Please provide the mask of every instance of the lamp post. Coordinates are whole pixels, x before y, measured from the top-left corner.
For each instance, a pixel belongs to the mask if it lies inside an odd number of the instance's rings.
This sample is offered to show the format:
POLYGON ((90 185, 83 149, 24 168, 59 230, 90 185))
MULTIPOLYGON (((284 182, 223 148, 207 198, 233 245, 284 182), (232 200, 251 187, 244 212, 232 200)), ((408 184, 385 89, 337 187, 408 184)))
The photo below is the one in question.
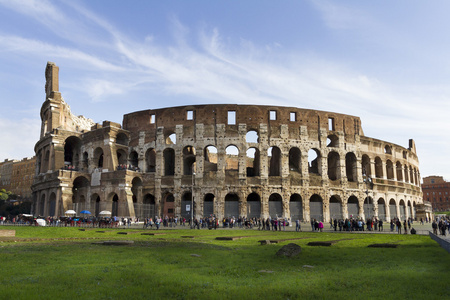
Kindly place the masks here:
POLYGON ((195 172, 192 172, 192 182, 191 199, 191 229, 195 228, 194 227, 193 221, 194 221, 193 215, 194 209, 194 184, 195 172))

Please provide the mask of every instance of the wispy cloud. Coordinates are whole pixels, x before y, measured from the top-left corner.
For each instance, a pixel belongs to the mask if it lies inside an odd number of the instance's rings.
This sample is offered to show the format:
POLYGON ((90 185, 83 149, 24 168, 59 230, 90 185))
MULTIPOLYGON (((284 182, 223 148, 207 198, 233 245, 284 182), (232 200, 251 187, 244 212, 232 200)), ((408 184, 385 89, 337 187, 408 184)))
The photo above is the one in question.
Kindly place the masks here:
MULTIPOLYGON (((449 102, 450 89, 444 86, 402 84, 394 84, 364 69, 352 68, 331 58, 322 58, 308 52, 292 51, 275 42, 269 45, 242 38, 234 39, 222 35, 220 29, 203 24, 198 30, 185 24, 174 14, 167 20, 172 31, 172 40, 163 44, 155 42, 152 32, 145 33, 147 37, 140 41, 124 34, 114 23, 74 2, 26 1, 8 1, 0 0, 0 4, 17 13, 35 20, 45 28, 48 33, 58 37, 58 42, 3 33, 0 28, 0 53, 6 60, 10 55, 19 56, 26 60, 53 60, 59 65, 69 66, 74 70, 83 70, 83 76, 69 80, 65 83, 71 90, 90 98, 93 103, 119 104, 116 109, 125 113, 124 106, 133 102, 140 102, 133 107, 147 109, 148 104, 141 104, 144 98, 163 96, 181 97, 191 104, 195 102, 222 103, 243 103, 291 106, 332 111, 360 116, 366 133, 376 132, 373 137, 384 139, 388 134, 406 146, 407 139, 417 134, 422 139, 439 139, 440 133, 432 129, 446 127, 446 113, 450 108, 449 102), (430 110, 428 98, 441 105, 439 110, 430 110)), ((324 0, 311 1, 321 14, 326 25, 333 30, 344 30, 358 28, 382 28, 366 12, 351 6, 324 0)), ((0 130, 9 131, 18 124, 0 118, 0 130)), ((39 120, 28 123, 35 128, 29 131, 39 132, 39 120)), ((97 111, 92 111, 93 116, 87 115, 97 120, 97 111)), ((170 106, 162 101, 153 105, 170 106)), ((14 135, 9 135, 9 141, 13 142, 14 135)))

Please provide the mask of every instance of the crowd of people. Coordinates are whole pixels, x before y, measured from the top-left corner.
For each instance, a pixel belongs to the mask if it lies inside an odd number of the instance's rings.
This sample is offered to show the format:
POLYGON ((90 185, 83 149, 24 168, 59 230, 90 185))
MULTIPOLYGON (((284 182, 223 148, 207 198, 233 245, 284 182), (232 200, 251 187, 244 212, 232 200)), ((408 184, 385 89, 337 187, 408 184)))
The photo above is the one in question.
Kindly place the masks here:
MULTIPOLYGON (((111 227, 134 227, 143 225, 144 229, 174 228, 178 226, 182 228, 209 229, 228 228, 256 229, 260 230, 285 231, 287 227, 295 226, 296 231, 302 231, 302 227, 305 223, 297 219, 292 224, 289 218, 268 218, 226 217, 220 220, 213 215, 208 217, 194 219, 182 217, 170 217, 166 216, 163 218, 157 216, 143 219, 136 218, 100 217, 91 216, 79 217, 64 216, 62 217, 35 217, 31 215, 23 214, 17 216, 8 218, 0 216, 0 225, 24 225, 57 226, 97 227, 102 228, 111 227)), ((375 231, 384 232, 385 223, 376 217, 364 219, 358 217, 354 218, 338 219, 336 218, 329 220, 330 230, 335 231, 345 231, 349 232, 366 231, 375 231)), ((413 226, 414 220, 409 218, 402 221, 396 217, 386 224, 387 230, 400 234, 417 233, 413 226)), ((441 216, 436 218, 432 221, 420 219, 419 222, 422 226, 426 222, 431 222, 432 228, 434 234, 447 235, 447 231, 450 231, 450 216, 441 216)), ((319 232, 324 231, 324 223, 316 219, 311 219, 310 224, 312 231, 319 232)))
POLYGON ((117 166, 117 170, 129 170, 137 172, 140 172, 140 168, 136 166, 129 165, 123 164, 121 164, 117 166))

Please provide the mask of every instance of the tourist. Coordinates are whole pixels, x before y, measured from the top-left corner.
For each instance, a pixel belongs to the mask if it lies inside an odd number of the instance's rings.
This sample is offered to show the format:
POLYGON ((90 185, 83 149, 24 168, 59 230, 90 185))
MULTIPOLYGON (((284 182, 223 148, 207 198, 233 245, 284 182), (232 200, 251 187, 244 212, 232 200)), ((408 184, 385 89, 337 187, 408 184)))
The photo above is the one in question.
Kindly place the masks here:
POLYGON ((323 232, 324 224, 320 221, 318 224, 318 230, 321 232, 323 232))

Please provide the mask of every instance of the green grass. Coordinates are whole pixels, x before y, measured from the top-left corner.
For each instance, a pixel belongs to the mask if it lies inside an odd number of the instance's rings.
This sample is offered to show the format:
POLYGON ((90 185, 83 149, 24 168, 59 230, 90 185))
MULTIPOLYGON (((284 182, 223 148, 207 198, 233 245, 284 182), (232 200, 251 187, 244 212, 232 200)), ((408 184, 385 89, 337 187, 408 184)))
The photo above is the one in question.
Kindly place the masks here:
POLYGON ((0 264, 2 272, 0 279, 0 295, 6 299, 41 299, 56 298, 105 299, 154 299, 158 298, 177 299, 339 299, 347 298, 384 299, 445 299, 450 293, 450 285, 446 284, 450 271, 450 255, 427 236, 384 234, 362 234, 274 232, 243 230, 164 230, 165 235, 146 236, 139 233, 127 235, 117 234, 117 229, 102 233, 93 230, 81 231, 71 228, 15 227, 17 242, 0 242, 0 264), (275 255, 278 249, 291 242, 302 246, 302 252, 297 258, 282 258, 275 255), (112 239, 135 240, 132 246, 107 246, 94 243, 112 239), (262 246, 257 241, 264 239, 290 239, 299 237, 303 239, 262 246), (313 247, 306 244, 311 241, 322 241, 341 240, 330 247, 313 247), (397 243, 399 248, 367 248, 371 243, 397 243), (246 236, 234 241, 215 241, 216 236, 246 236), (314 268, 305 268, 307 264, 314 268))

